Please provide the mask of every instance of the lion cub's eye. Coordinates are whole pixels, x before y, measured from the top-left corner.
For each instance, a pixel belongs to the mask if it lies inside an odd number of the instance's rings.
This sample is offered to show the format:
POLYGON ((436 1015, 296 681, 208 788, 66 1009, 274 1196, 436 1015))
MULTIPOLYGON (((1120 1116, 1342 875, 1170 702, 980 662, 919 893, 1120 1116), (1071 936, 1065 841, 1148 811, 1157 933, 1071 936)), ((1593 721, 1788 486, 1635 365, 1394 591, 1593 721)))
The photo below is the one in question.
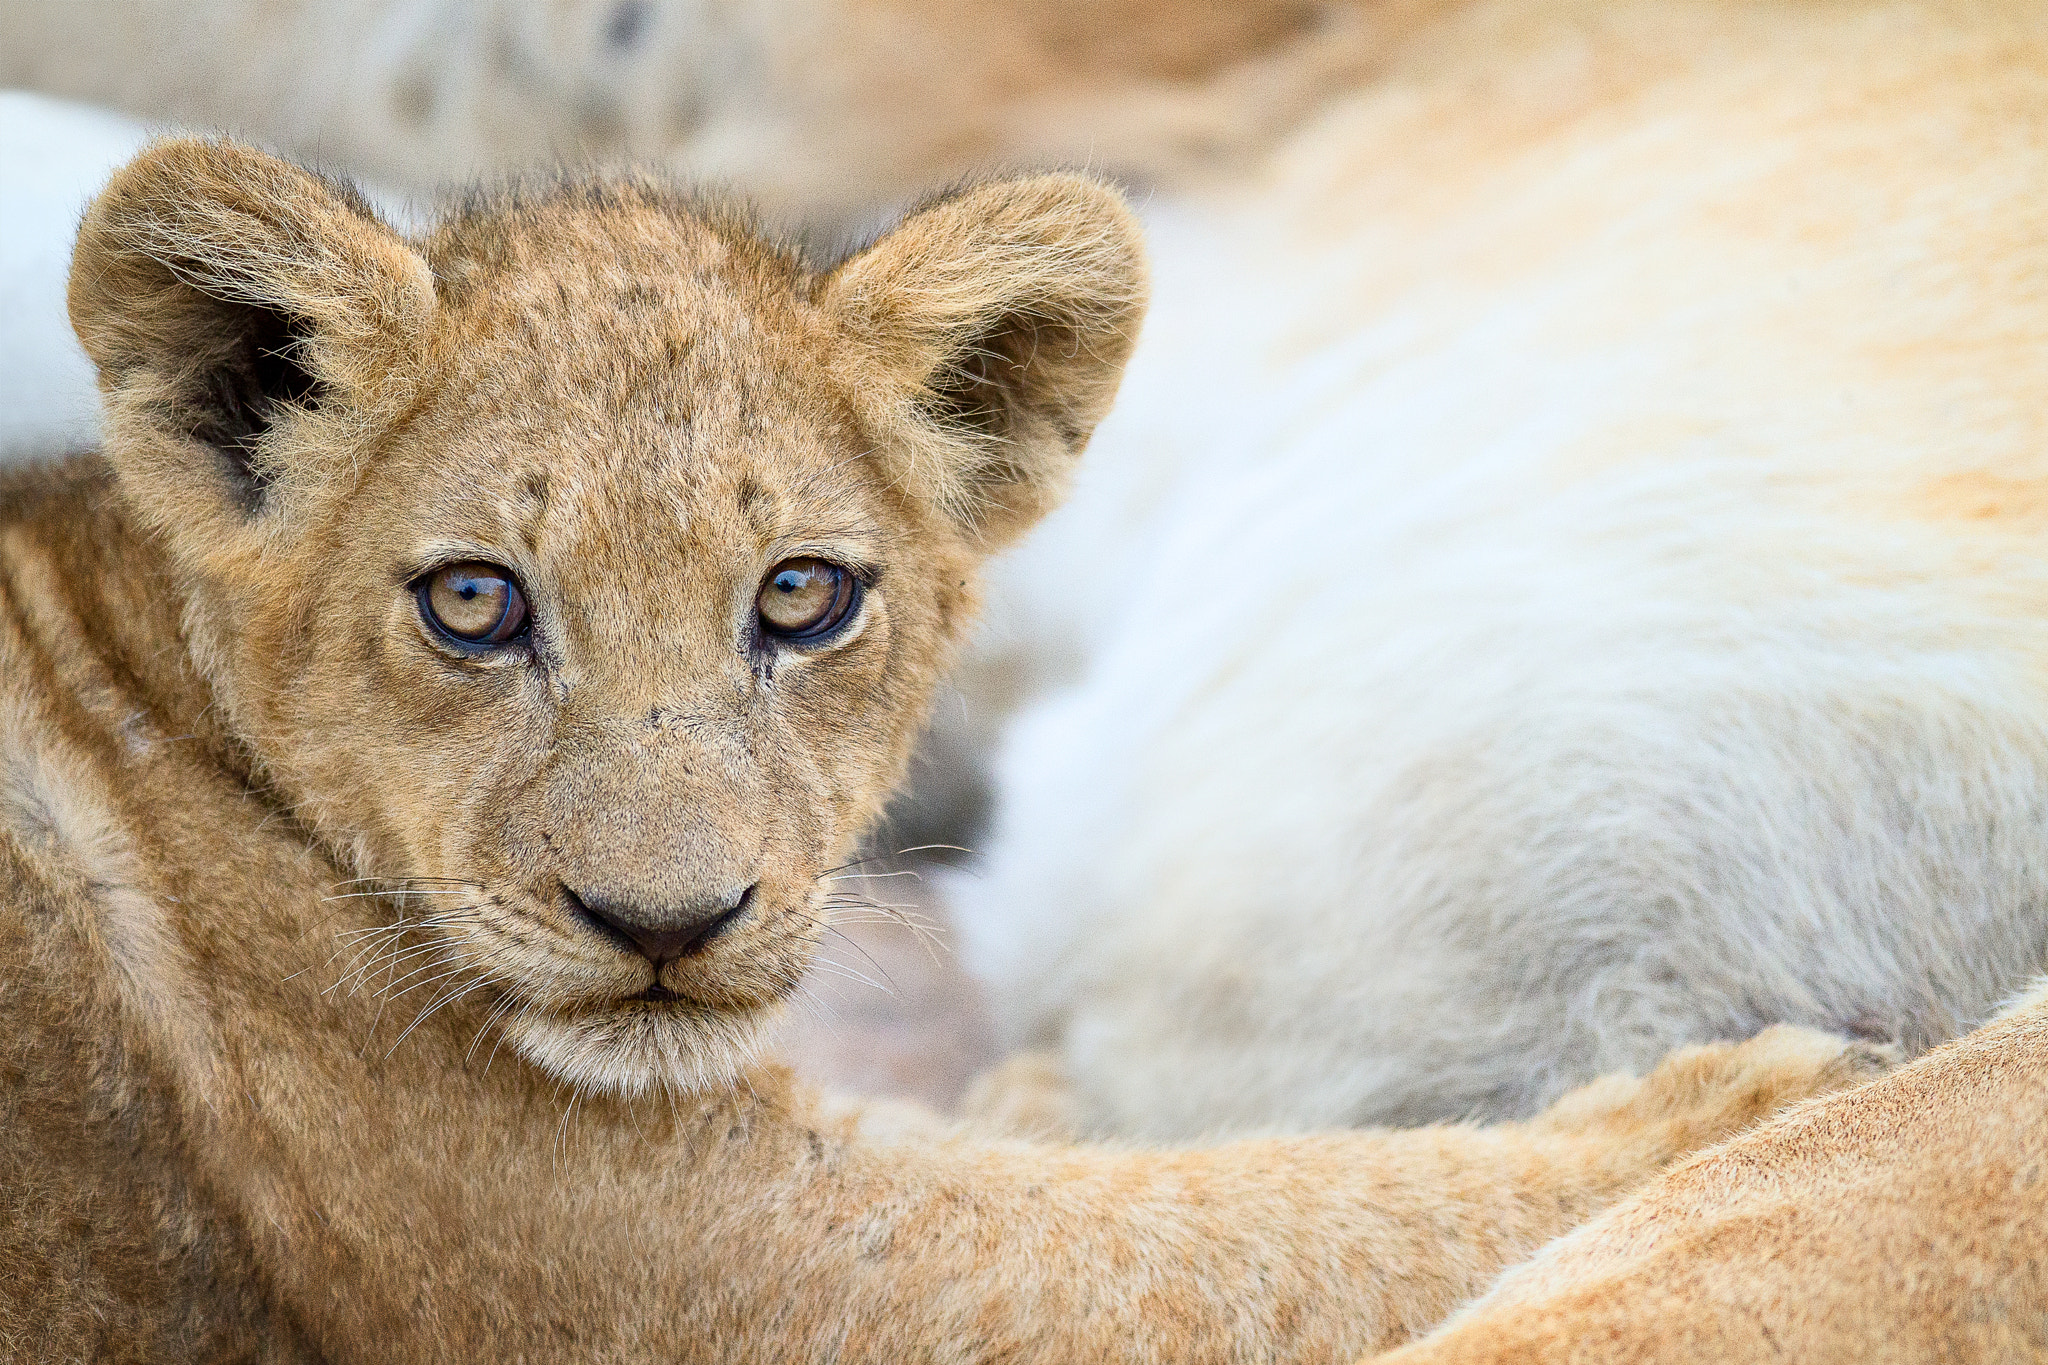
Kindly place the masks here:
POLYGON ((850 571, 820 559, 804 558, 785 561, 773 568, 757 594, 756 607, 763 626, 769 635, 792 641, 814 640, 831 632, 848 617, 857 599, 858 581, 850 571))
POLYGON ((491 646, 507 643, 525 633, 529 623, 527 603, 515 579, 503 568, 485 563, 462 563, 440 569, 423 578, 416 589, 421 612, 434 627, 461 644, 491 646))

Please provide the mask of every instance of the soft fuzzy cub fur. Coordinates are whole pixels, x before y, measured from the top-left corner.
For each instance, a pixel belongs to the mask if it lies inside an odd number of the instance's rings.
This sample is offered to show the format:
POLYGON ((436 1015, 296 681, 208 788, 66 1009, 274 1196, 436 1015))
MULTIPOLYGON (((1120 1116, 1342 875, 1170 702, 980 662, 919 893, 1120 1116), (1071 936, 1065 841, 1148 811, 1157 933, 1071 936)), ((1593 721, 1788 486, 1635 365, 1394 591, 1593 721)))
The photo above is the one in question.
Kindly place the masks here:
POLYGON ((965 627, 978 562, 1047 507, 1111 397, 1141 311, 1145 276, 1131 219, 1114 192, 1075 176, 991 182, 931 203, 864 251, 821 271, 761 241, 731 215, 630 179, 535 187, 475 202, 418 242, 395 235, 346 189, 232 144, 165 143, 121 172, 84 221, 70 303, 107 398, 107 453, 0 484, 0 1070, 0 1349, 15 1359, 353 1361, 1319 1360, 1397 1342, 1663 1163, 1799 1097, 1867 1074, 1869 1054, 1797 1029, 1677 1057, 1647 1080, 1603 1083, 1530 1125, 1253 1142, 1177 1153, 1038 1147, 901 1131, 885 1142, 748 1055, 753 1032, 807 963, 833 872, 899 772, 938 670, 965 627), (424 612, 436 566, 486 561, 523 585, 533 625, 494 647, 462 646, 424 612), (831 634, 778 641, 753 606, 763 578, 789 559, 836 561, 867 586, 831 634), (750 888, 690 952, 641 954, 600 920, 677 933, 750 888))

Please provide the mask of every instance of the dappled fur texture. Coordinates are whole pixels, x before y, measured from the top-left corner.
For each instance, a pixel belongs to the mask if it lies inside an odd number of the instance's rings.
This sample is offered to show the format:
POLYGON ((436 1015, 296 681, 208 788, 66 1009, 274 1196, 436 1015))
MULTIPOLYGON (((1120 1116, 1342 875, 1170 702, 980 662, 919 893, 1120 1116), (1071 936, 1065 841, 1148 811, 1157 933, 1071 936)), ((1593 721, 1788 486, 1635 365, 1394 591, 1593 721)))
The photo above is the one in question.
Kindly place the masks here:
POLYGON ((1609 1079, 1529 1125, 1274 1140, 1154 1153, 970 1139, 927 1116, 827 1104, 751 1054, 754 1034, 809 961, 832 875, 898 775, 937 673, 966 626, 978 564, 1050 504, 1112 395, 1141 314, 1145 272, 1131 218, 1113 191, 1073 175, 990 182, 939 198, 842 263, 814 269, 719 208, 638 179, 533 184, 476 199, 417 242, 393 234, 346 188, 230 143, 166 142, 121 171, 84 220, 70 304, 107 399, 106 454, 13 476, 0 490, 0 1170, 0 1341, 14 1358, 121 1360, 1319 1360, 1393 1344, 1434 1322, 1505 1266, 1683 1153, 1883 1065, 1871 1051, 1795 1029, 1676 1056, 1646 1080, 1609 1079), (532 604, 532 635, 500 650, 462 650, 427 625, 412 586, 436 564, 486 559, 516 574, 532 604), (797 554, 858 568, 867 596, 838 634, 800 648, 763 637, 750 607, 764 573, 797 554), (738 882, 753 889, 724 931, 660 966, 600 929, 588 905, 685 918, 738 882))
POLYGON ((0 9, 0 81, 202 126, 239 128, 309 156, 335 159, 391 186, 425 191, 485 170, 567 161, 647 159, 735 180, 769 205, 845 222, 947 177, 992 164, 1087 158, 1089 165, 1152 178, 1240 169, 1372 63, 1385 32, 1430 0, 744 0, 41 0, 14 0, 0 9))

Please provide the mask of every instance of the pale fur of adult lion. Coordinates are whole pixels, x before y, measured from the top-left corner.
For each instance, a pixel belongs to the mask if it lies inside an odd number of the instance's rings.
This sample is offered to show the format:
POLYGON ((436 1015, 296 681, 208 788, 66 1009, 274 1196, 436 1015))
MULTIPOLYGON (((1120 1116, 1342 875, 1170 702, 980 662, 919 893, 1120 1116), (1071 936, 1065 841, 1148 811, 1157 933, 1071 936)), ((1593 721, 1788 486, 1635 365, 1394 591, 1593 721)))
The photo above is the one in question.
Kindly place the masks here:
POLYGON ((132 157, 149 139, 143 128, 107 113, 15 91, 0 90, 0 198, 6 205, 7 227, 0 235, 0 405, 0 466, 17 457, 55 449, 86 449, 93 444, 99 420, 92 368, 70 329, 64 306, 65 279, 79 215, 115 167, 132 157))
POLYGON ((1927 1047, 1969 1029, 2042 968, 2048 948, 2048 458, 2048 219, 2048 8, 2017 3, 1477 0, 1444 8, 1384 51, 1374 76, 1285 144, 1262 175, 1148 202, 1156 281, 1153 321, 1069 504, 993 574, 989 667, 1001 686, 1035 697, 1005 739, 984 866, 952 889, 971 964, 991 983, 1012 1044, 1051 1050, 1073 1086, 1067 1109, 1086 1131, 1142 1136, 1527 1113, 1588 1076, 1784 1019, 1927 1047))
POLYGON ((1113 393, 1144 302, 1136 227, 1115 192, 1073 175, 994 181, 938 199, 847 260, 816 270, 720 208, 641 179, 566 181, 477 198, 417 241, 398 236, 347 189, 232 143, 162 143, 120 172, 86 217, 72 273, 71 314, 104 386, 106 454, 11 476, 0 487, 0 1147, 0 1348, 34 1360, 1321 1360, 1398 1343, 1671 1158, 1879 1067, 1871 1052, 1795 1028, 1675 1057, 1645 1081, 1609 1079, 1526 1125, 1269 1140, 1159 1152, 980 1141, 894 1110, 885 1136, 750 1057, 751 1036, 804 970, 836 868, 899 774, 936 676, 968 625, 979 561, 1044 512, 1113 393), (499 649, 464 649, 428 622, 418 585, 441 563, 498 563, 526 585, 533 633, 499 649), (868 591, 836 634, 777 646, 752 616, 761 577, 792 556, 855 567, 868 591), (656 964, 583 908, 644 930, 723 930, 656 964))
POLYGON ((865 220, 877 206, 973 168, 1054 159, 1152 177, 1248 166, 1285 130, 1372 65, 1384 30, 1423 0, 750 0, 13 0, 0 10, 0 82, 113 105, 149 117, 242 130, 401 188, 427 192, 487 170, 571 161, 662 160, 697 177, 730 177, 766 206, 844 222, 865 220))

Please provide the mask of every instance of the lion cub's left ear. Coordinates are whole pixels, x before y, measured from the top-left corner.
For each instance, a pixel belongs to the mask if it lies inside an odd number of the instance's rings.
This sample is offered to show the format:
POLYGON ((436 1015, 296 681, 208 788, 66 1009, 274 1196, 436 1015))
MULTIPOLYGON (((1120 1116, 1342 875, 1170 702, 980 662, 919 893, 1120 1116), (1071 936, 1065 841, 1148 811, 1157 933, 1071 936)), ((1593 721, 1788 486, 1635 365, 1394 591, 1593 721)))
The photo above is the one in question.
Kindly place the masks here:
POLYGON ((249 534, 275 497, 323 487, 370 425, 396 408, 436 304, 429 266, 351 190, 274 157, 229 142, 183 139, 157 143, 119 171, 85 215, 74 255, 68 298, 72 324, 98 370, 107 419, 107 453, 132 499, 189 551, 208 553, 252 540, 249 534))
POLYGON ((840 380, 872 426, 885 434, 879 455, 903 486, 946 509, 984 551, 1009 543, 1060 501, 1083 446, 1111 404, 1145 312, 1148 281, 1139 226, 1118 191, 1082 175, 1054 174, 985 183, 933 202, 832 272, 820 294, 852 341, 840 360, 840 380))

